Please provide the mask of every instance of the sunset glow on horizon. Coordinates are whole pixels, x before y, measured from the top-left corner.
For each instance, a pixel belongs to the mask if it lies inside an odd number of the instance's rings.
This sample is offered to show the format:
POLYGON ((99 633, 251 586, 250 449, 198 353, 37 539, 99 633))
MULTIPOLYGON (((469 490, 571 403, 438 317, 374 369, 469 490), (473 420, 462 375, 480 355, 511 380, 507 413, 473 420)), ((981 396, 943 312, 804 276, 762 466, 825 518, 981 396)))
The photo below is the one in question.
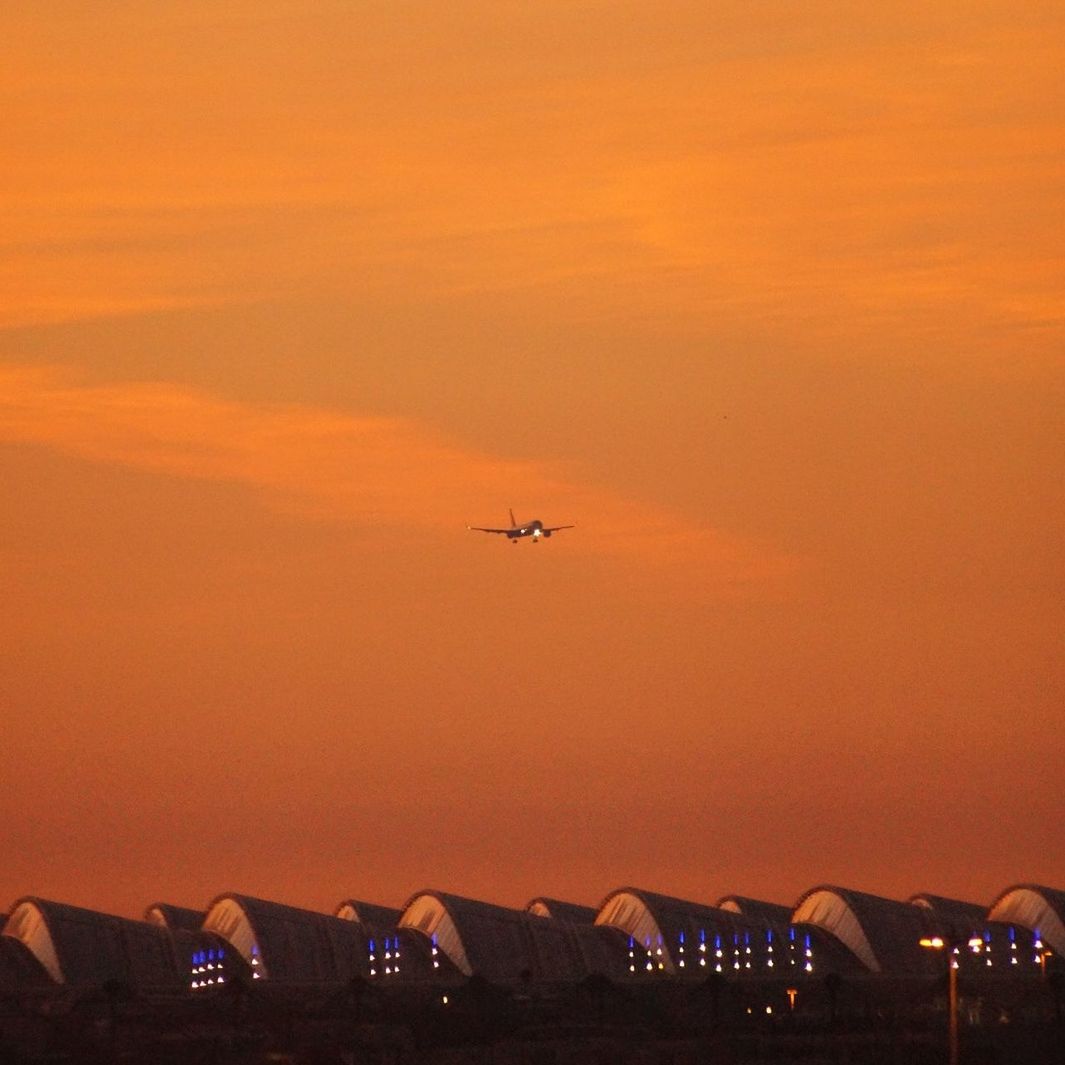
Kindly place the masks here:
POLYGON ((106 12, 66 0, 0 13, 0 80, 8 150, 0 181, 0 589, 1 593, 0 906, 29 893, 134 916, 157 898, 198 908, 227 889, 326 911, 350 896, 396 906, 426 886, 516 906, 540 894, 592 905, 623 883, 708 902, 730 893, 788 903, 819 882, 904 898, 922 890, 984 902, 1019 880, 1063 886, 1065 417, 1065 13, 1053 2, 877 5, 546 0, 116 3, 106 12), (510 508, 519 520, 577 526, 538 544, 467 532, 467 525, 505 525, 510 508))

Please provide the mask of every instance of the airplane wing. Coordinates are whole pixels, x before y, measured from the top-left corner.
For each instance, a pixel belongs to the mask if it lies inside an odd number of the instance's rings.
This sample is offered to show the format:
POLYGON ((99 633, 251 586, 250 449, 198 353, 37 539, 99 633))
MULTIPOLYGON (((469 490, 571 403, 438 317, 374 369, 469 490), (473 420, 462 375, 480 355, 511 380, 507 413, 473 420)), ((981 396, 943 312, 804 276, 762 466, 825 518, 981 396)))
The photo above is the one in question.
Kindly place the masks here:
POLYGON ((468 531, 481 531, 489 533, 506 534, 513 530, 508 529, 488 528, 467 526, 468 531))
POLYGON ((566 525, 562 526, 545 528, 542 531, 546 533, 558 531, 563 529, 567 529, 577 527, 574 525, 566 525))

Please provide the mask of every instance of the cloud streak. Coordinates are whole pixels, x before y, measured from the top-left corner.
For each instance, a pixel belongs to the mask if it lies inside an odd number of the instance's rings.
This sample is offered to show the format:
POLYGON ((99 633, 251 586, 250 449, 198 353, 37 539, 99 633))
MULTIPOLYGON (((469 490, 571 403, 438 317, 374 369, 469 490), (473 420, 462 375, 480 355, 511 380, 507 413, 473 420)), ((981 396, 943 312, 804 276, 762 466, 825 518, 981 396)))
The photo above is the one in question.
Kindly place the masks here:
POLYGON ((581 524, 590 535, 573 537, 573 548, 670 568, 682 567, 700 579, 727 584, 776 583, 793 568, 792 563, 655 504, 629 498, 600 486, 585 484, 548 464, 492 455, 459 445, 413 420, 353 414, 303 405, 241 402, 170 383, 84 384, 60 368, 37 368, 0 366, 0 443, 42 446, 83 460, 154 472, 166 476, 226 483, 254 490, 266 505, 305 519, 353 523, 369 529, 444 534, 461 529, 465 521, 498 524, 503 505, 537 507, 545 520, 581 524))

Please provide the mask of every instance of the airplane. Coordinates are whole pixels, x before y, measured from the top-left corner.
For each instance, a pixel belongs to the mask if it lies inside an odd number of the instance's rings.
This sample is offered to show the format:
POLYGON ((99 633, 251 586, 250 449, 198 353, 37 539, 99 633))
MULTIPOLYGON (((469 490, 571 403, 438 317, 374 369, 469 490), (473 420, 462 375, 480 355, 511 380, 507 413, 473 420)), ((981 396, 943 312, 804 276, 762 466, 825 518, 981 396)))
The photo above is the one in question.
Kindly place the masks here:
POLYGON ((490 528, 467 526, 467 530, 500 534, 504 535, 516 545, 520 538, 531 538, 534 544, 560 530, 576 527, 572 525, 567 525, 555 527, 545 527, 542 521, 536 520, 519 525, 514 517, 512 508, 509 512, 511 524, 511 528, 490 528))

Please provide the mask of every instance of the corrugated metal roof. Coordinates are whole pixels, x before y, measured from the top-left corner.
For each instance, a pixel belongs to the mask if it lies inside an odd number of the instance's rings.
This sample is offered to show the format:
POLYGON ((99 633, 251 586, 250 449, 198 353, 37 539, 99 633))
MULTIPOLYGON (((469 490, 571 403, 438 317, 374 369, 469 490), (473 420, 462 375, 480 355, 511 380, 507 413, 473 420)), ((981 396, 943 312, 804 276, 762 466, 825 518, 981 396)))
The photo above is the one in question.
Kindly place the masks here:
POLYGON ((1037 933, 1059 956, 1065 956, 1065 891, 1034 884, 1020 884, 1006 889, 994 901, 988 911, 989 920, 1019 925, 1037 933))
POLYGON ((790 923, 792 910, 786 905, 759 900, 737 895, 727 895, 717 901, 716 907, 739 914, 750 920, 764 922, 772 926, 785 926, 790 923))
POLYGON ((165 903, 157 902, 147 908, 144 916, 146 921, 172 930, 197 931, 201 928, 207 912, 165 903))
POLYGON ((541 896, 531 900, 526 904, 525 911, 538 916, 549 917, 572 924, 594 924, 596 911, 593 907, 586 906, 541 896))
POLYGON ((365 929, 367 936, 391 935, 397 929, 402 910, 355 899, 346 899, 338 905, 335 915, 341 919, 353 921, 365 929))
POLYGON ((368 956, 366 936, 356 923, 333 916, 243 895, 225 894, 212 901, 203 928, 222 936, 238 951, 247 963, 263 976, 276 982, 293 983, 347 983, 352 977, 368 975, 368 956))
POLYGON ((872 972, 923 974, 936 971, 938 964, 930 952, 921 947, 918 942, 927 932, 926 919, 915 905, 831 885, 812 888, 801 897, 792 916, 794 924, 810 923, 834 935, 872 972))
POLYGON ((666 973, 699 976, 699 969, 681 965, 681 947, 685 942, 691 951, 703 936, 735 937, 751 933, 762 936, 770 929, 782 937, 786 930, 786 924, 774 926, 759 920, 751 920, 736 912, 635 888, 628 887, 615 890, 603 900, 596 917, 596 925, 609 925, 621 930, 652 955, 651 963, 666 973))
POLYGON ((967 941, 974 935, 982 931, 988 923, 985 908, 979 904, 926 893, 921 893, 910 897, 909 903, 917 908, 925 919, 927 928, 930 934, 954 940, 967 941))
POLYGON ((118 979, 134 986, 159 987, 181 984, 183 976, 168 932, 159 926, 29 896, 18 901, 13 908, 3 934, 18 939, 26 945, 55 980, 73 986, 98 985, 110 979, 118 979))
POLYGON ((477 973, 494 982, 515 983, 527 978, 542 982, 576 982, 593 972, 617 975, 624 971, 624 956, 618 953, 618 938, 587 931, 589 927, 442 892, 426 891, 412 897, 401 919, 401 926, 415 928, 430 939, 435 936, 440 950, 446 953, 458 970, 467 976, 477 973))

